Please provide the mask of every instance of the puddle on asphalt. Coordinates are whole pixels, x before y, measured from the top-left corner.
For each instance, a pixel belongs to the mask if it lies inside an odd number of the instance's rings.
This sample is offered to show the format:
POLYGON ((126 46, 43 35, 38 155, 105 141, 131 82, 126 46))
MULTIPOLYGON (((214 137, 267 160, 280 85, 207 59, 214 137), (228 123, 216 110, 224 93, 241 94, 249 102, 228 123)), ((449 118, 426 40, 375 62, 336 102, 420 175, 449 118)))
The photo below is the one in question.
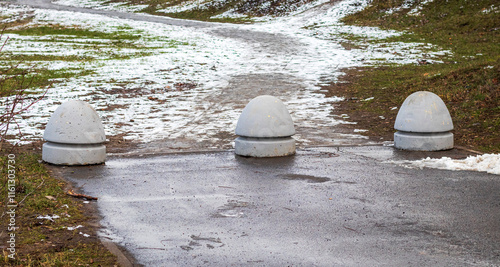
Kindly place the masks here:
POLYGON ((193 235, 190 236, 191 239, 188 244, 189 245, 182 245, 179 247, 183 250, 187 251, 194 250, 196 246, 197 247, 203 247, 204 244, 208 249, 213 249, 217 247, 221 247, 224 246, 220 238, 210 237, 205 237, 193 235))
POLYGON ((243 209, 250 207, 252 205, 250 203, 242 201, 232 200, 233 201, 229 201, 223 206, 218 208, 217 212, 212 216, 215 218, 236 218, 245 217, 245 212, 244 214, 243 209))
POLYGON ((321 177, 308 175, 294 174, 285 174, 281 175, 278 175, 278 178, 279 177, 286 180, 301 180, 306 181, 309 183, 322 183, 326 182, 331 181, 331 179, 326 177, 321 177))
POLYGON ((309 183, 321 183, 330 182, 338 184, 356 184, 356 182, 349 181, 335 180, 329 179, 331 178, 316 176, 309 175, 295 174, 283 174, 277 176, 281 178, 282 179, 286 180, 299 181, 305 181, 309 183))

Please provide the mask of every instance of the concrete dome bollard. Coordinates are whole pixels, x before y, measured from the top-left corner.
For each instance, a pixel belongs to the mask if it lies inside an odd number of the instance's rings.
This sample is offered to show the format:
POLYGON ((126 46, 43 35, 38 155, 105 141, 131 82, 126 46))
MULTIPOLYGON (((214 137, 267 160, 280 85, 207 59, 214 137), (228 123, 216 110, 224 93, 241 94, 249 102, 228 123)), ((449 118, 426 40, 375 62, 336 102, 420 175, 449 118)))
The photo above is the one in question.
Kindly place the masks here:
POLYGON ((72 100, 64 103, 55 110, 47 124, 43 137, 47 141, 42 148, 42 159, 46 162, 59 165, 82 165, 99 164, 104 162, 106 158, 106 148, 103 144, 106 139, 104 129, 100 119, 96 111, 87 102, 76 100, 72 100))
POLYGON ((237 123, 235 133, 239 136, 235 141, 235 152, 237 155, 254 157, 274 157, 285 156, 295 154, 295 140, 291 136, 295 134, 295 131, 292 119, 287 109, 281 100, 269 95, 263 95, 255 98, 250 101, 243 110, 237 123))
POLYGON ((453 149, 453 133, 449 132, 453 129, 453 123, 449 112, 445 104, 440 97, 433 93, 425 91, 420 91, 412 94, 406 98, 400 109, 396 118, 394 128, 399 131, 394 134, 394 145, 397 149, 420 151, 435 151, 453 149))

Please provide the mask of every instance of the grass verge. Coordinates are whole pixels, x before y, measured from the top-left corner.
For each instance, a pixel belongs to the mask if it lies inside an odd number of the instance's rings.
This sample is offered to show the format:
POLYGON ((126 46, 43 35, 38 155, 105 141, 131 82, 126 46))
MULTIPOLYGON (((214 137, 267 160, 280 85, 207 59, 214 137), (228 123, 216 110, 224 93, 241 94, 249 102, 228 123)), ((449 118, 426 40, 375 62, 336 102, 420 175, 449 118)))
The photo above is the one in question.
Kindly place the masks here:
POLYGON ((113 266, 117 265, 116 257, 103 246, 96 234, 97 225, 93 223, 97 218, 93 214, 94 210, 88 204, 84 204, 83 200, 75 199, 65 194, 65 189, 69 185, 65 182, 54 178, 40 160, 40 155, 31 153, 7 154, 4 151, 0 157, 1 192, 0 211, 1 215, 0 244, 2 255, 0 259, 0 265, 5 266, 113 266))
POLYGON ((430 43, 450 51, 454 54, 443 59, 444 63, 432 64, 427 63, 398 66, 384 66, 352 69, 347 71, 341 82, 328 87, 331 94, 344 95, 347 100, 342 103, 341 112, 348 113, 352 120, 358 122, 358 127, 369 129, 366 135, 379 136, 390 138, 394 132, 393 123, 397 114, 395 107, 400 107, 405 98, 415 91, 430 91, 440 96, 448 107, 454 123, 455 144, 483 152, 500 153, 500 19, 497 1, 437 1, 421 4, 417 1, 407 8, 401 8, 403 1, 378 0, 361 12, 344 18, 344 22, 349 24, 378 27, 405 31, 406 35, 390 38, 403 41, 410 39, 430 43), (372 97, 374 100, 362 101, 372 97))

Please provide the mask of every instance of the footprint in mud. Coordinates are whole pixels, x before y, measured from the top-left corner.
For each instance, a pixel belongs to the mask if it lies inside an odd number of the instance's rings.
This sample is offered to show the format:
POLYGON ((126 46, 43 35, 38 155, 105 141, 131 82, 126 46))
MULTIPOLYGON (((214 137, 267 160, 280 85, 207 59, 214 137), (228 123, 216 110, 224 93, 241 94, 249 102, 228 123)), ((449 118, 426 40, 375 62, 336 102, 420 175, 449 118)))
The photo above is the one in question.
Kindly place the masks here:
POLYGON ((210 249, 213 249, 217 247, 223 247, 224 245, 220 239, 220 238, 209 237, 205 237, 193 235, 190 236, 191 239, 187 246, 186 245, 180 246, 180 248, 186 251, 190 251, 195 249, 195 247, 202 247, 204 246, 210 249))

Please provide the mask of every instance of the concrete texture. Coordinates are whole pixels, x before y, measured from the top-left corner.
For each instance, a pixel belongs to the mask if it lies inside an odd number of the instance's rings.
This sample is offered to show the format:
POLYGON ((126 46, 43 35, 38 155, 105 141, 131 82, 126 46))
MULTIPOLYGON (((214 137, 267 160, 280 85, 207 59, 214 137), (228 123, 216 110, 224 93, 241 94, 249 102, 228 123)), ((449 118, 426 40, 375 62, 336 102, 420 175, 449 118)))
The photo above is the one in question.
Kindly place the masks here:
POLYGON ((416 133, 397 131, 399 132, 394 133, 394 144, 396 148, 404 150, 421 151, 436 151, 443 150, 452 149, 454 145, 454 136, 452 132, 436 133, 427 134, 423 133, 416 133))
POLYGON ((105 162, 106 156, 106 148, 103 144, 106 140, 104 129, 101 121, 96 111, 88 103, 78 100, 71 100, 64 103, 55 110, 47 124, 44 134, 44 140, 49 141, 42 146, 42 159, 46 162, 58 165, 84 165, 99 164, 105 162))
POLYGON ((295 131, 293 121, 286 107, 281 100, 275 97, 267 95, 263 95, 252 99, 244 108, 238 120, 235 132, 236 135, 248 137, 264 138, 289 137, 295 134, 295 131))
POLYGON ((105 162, 106 158, 106 147, 100 144, 88 145, 61 144, 48 142, 42 145, 42 159, 46 162, 53 164, 60 165, 86 165, 99 164, 105 162))
POLYGON ((396 118, 394 128, 399 131, 394 134, 394 146, 399 149, 421 151, 435 151, 452 149, 454 144, 453 134, 449 132, 453 129, 453 123, 449 112, 445 104, 439 96, 431 92, 424 91, 420 91, 412 94, 406 98, 400 109, 396 118))
POLYGON ((104 129, 101 121, 96 111, 88 103, 78 100, 71 100, 58 107, 52 115, 48 123, 44 132, 44 140, 49 141, 42 146, 42 159, 46 162, 58 165, 84 165, 99 164, 105 162, 106 156, 106 148, 103 144, 106 140, 104 129))
POLYGON ((251 100, 244 108, 238 120, 237 125, 235 130, 235 134, 240 136, 235 141, 235 153, 240 156, 259 157, 275 157, 292 155, 296 152, 295 139, 291 138, 295 133, 293 121, 286 107, 282 101, 275 97, 267 95, 261 95, 251 100))
POLYGON ((292 155, 296 153, 295 139, 290 137, 282 138, 256 138, 238 137, 235 141, 235 154, 242 156, 257 157, 275 157, 292 155))
POLYGON ((401 107, 396 118, 394 128, 399 131, 423 133, 428 133, 445 132, 453 130, 453 125, 451 116, 445 104, 439 96, 431 92, 420 91, 412 94, 406 98, 401 107))
POLYGON ((107 141, 102 123, 96 111, 86 102, 78 100, 71 100, 62 104, 55 110, 46 126, 43 138, 50 142, 68 144, 101 144, 107 141))
POLYGON ((456 150, 445 152, 409 152, 379 146, 375 147, 328 147, 299 150, 295 156, 263 159, 235 156, 233 152, 175 154, 129 157, 113 157, 103 166, 58 168, 62 175, 76 184, 82 192, 99 198, 97 205, 102 214, 103 236, 126 248, 143 266, 498 266, 500 262, 500 180, 497 175, 473 172, 458 172, 429 169, 409 169, 383 162, 387 160, 415 159, 424 156, 442 156, 461 157, 466 154, 456 150))

